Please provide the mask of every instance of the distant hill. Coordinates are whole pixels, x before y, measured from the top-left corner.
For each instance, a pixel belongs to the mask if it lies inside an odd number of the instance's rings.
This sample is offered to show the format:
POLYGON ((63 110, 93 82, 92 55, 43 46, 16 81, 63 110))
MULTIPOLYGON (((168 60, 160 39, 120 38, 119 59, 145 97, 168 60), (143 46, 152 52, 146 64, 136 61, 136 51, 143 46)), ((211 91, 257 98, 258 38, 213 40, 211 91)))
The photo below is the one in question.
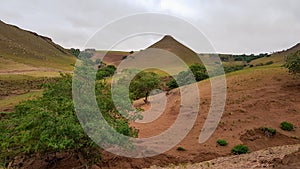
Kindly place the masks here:
POLYGON ((76 59, 70 52, 57 44, 54 43, 50 38, 43 36, 39 35, 36 33, 24 30, 12 25, 7 24, 1 21, 0 22, 0 70, 16 70, 20 71, 25 70, 29 70, 39 68, 47 69, 48 68, 52 69, 67 70, 72 70, 71 64, 75 63, 76 59))
POLYGON ((148 47, 147 49, 152 48, 156 48, 166 50, 173 53, 182 59, 182 60, 188 64, 197 63, 201 63, 201 61, 199 58, 198 54, 186 46, 179 42, 171 36, 170 35, 166 35, 159 41, 148 47))
POLYGON ((120 64, 122 60, 126 59, 128 55, 128 58, 133 57, 138 57, 145 54, 149 55, 154 54, 153 51, 154 50, 150 51, 149 49, 155 49, 153 48, 165 50, 174 54, 180 58, 185 62, 188 64, 198 63, 202 63, 197 53, 187 47, 181 43, 179 42, 171 36, 167 35, 162 38, 162 39, 143 50, 134 52, 130 52, 112 51, 97 51, 95 57, 98 58, 102 58, 99 56, 105 55, 102 61, 107 64, 111 64, 116 66, 120 64))
POLYGON ((254 60, 251 62, 250 63, 250 64, 255 65, 264 64, 271 61, 276 65, 280 65, 284 64, 285 60, 285 57, 290 54, 294 53, 300 50, 300 43, 297 44, 290 48, 282 51, 276 52, 270 55, 272 56, 268 57, 265 57, 254 60))

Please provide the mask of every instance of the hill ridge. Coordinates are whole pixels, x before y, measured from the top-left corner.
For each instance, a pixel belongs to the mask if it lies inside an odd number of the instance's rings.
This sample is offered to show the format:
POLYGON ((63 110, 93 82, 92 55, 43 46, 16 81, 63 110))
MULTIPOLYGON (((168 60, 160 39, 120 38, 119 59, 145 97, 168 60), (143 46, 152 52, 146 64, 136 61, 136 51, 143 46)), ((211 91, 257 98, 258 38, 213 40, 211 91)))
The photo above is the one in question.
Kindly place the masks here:
MULTIPOLYGON (((71 70, 72 68, 71 64, 74 63, 76 58, 66 49, 52 41, 52 39, 46 36, 40 35, 36 32, 25 30, 15 25, 7 24, 1 20, 0 23, 0 48, 1 58, 6 60, 11 63, 15 62, 15 64, 19 63, 27 65, 33 67, 39 67, 52 68, 66 70, 71 70)), ((7 69, 7 66, 2 66, 1 64, 2 69, 7 69)), ((13 64, 10 68, 14 69, 13 64)))

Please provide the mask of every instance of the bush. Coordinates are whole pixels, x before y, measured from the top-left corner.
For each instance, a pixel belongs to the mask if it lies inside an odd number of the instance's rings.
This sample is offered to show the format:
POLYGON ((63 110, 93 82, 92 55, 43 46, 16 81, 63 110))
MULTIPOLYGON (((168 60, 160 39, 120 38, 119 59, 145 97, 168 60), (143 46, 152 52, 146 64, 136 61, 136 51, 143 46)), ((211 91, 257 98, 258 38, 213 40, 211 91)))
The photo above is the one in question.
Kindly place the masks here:
POLYGON ((217 139, 217 144, 221 146, 226 146, 228 144, 226 140, 219 139, 218 141, 217 139))
POLYGON ((277 132, 276 129, 265 127, 264 127, 260 129, 264 132, 267 137, 270 137, 276 135, 277 132))
POLYGON ((103 68, 98 69, 97 73, 96 74, 96 79, 99 80, 109 77, 112 77, 110 76, 114 75, 115 71, 116 71, 116 67, 112 65, 109 65, 103 68))
POLYGON ((291 131, 294 129, 294 125, 291 123, 284 121, 286 122, 282 122, 280 125, 280 126, 282 130, 291 131))
POLYGON ((173 89, 178 87, 178 85, 176 81, 177 80, 171 79, 173 80, 168 81, 166 84, 169 89, 173 89))
POLYGON ((177 147, 177 150, 180 151, 186 151, 186 149, 182 147, 177 147))
POLYGON ((237 155, 241 154, 245 154, 248 153, 249 149, 247 146, 240 144, 238 145, 236 145, 236 146, 231 149, 233 150, 231 150, 233 154, 237 155))
POLYGON ((289 73, 291 73, 293 75, 299 75, 300 73, 300 51, 296 51, 298 52, 288 55, 286 59, 286 64, 285 62, 284 67, 288 68, 289 69, 289 73))
POLYGON ((264 64, 265 65, 270 65, 274 63, 273 61, 269 61, 264 64))
MULTIPOLYGON (((43 92, 43 96, 34 100, 25 101, 17 106, 16 105, 15 112, 11 113, 1 120, 0 127, 0 163, 6 165, 14 157, 20 154, 45 153, 50 153, 60 151, 75 151, 84 154, 94 153, 92 151, 98 151, 98 147, 85 133, 77 118, 74 108, 72 96, 72 76, 67 74, 62 74, 61 79, 54 83, 46 85, 47 89, 43 92)), ((136 136, 137 134, 135 130, 129 126, 128 121, 120 117, 113 105, 111 97, 109 85, 104 84, 97 84, 95 88, 96 92, 100 94, 97 97, 98 106, 107 122, 117 130, 121 134, 129 136, 136 136)), ((99 158, 99 154, 95 152, 95 157, 89 157, 88 161, 94 161, 99 158)))

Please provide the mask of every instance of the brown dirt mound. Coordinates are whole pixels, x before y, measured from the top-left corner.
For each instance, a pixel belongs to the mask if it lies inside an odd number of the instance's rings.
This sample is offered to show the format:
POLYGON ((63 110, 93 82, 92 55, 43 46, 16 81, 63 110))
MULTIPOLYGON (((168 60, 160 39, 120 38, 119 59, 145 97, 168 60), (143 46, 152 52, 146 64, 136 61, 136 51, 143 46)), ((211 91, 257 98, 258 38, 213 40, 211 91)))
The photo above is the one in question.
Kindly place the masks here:
POLYGON ((295 138, 289 137, 278 132, 275 135, 271 136, 267 134, 263 131, 260 129, 256 129, 252 130, 248 130, 245 134, 241 135, 240 139, 243 143, 249 147, 250 151, 255 151, 269 147, 273 147, 277 146, 288 145, 299 144, 300 142, 300 140, 295 138))
POLYGON ((83 166, 79 159, 78 155, 74 153, 69 153, 64 152, 60 153, 50 154, 44 155, 38 154, 34 154, 30 157, 26 156, 19 156, 14 159, 10 164, 9 162, 8 168, 12 168, 33 169, 48 169, 65 168, 65 169, 78 167, 79 166, 83 166))
POLYGON ((282 160, 280 159, 276 159, 274 163, 275 169, 300 169, 300 148, 298 151, 291 154, 285 155, 283 159, 282 160))

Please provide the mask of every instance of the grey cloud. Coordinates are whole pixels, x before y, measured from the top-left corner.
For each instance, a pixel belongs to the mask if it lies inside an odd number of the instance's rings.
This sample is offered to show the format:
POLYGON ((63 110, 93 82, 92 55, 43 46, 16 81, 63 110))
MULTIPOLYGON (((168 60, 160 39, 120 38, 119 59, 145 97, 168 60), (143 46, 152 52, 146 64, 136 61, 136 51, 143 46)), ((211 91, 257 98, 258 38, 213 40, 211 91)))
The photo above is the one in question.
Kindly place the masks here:
MULTIPOLYGON (((299 42, 300 28, 300 11, 297 9, 300 5, 300 1, 296 0, 201 0, 171 1, 173 0, 157 0, 151 1, 129 0, 125 1, 117 0, 88 0, 90 1, 79 0, 75 1, 71 0, 61 1, 57 0, 47 1, 37 0, 25 1, 12 0, 2 2, 0 8, 0 19, 4 21, 39 33, 50 37, 56 42, 65 47, 79 47, 83 48, 84 43, 99 29, 110 22, 118 18, 137 13, 148 12, 155 12, 173 15, 186 20, 194 25, 205 34, 214 46, 217 52, 224 53, 250 53, 271 52, 287 48, 299 42)), ((146 37, 128 41, 119 45, 118 49, 125 50, 139 49, 143 46, 146 47, 152 43, 151 37, 147 36, 146 37)), ((118 33, 118 30, 111 30, 107 36, 113 36, 118 33)), ((131 29, 131 27, 120 27, 120 29, 131 29)), ((163 24, 154 25, 158 28, 163 24)), ((194 49, 201 53, 200 49, 194 49)), ((145 18, 145 24, 148 18, 145 18)))

